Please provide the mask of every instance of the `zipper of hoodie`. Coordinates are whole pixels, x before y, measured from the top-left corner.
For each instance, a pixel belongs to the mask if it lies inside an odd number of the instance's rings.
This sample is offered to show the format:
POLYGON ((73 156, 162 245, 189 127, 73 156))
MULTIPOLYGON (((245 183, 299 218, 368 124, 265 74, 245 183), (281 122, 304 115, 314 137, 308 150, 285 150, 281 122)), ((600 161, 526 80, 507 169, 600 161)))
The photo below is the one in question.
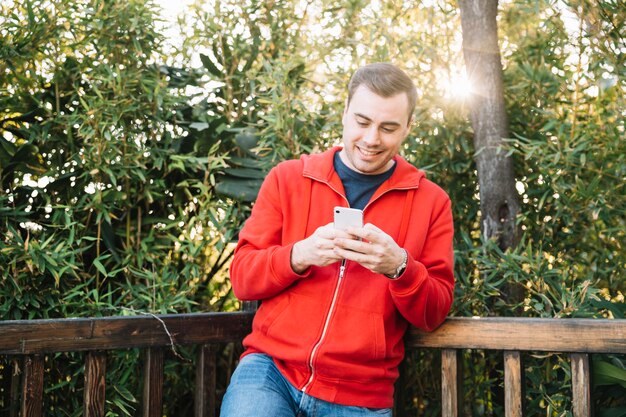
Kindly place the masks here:
POLYGON ((314 360, 317 353, 326 336, 328 329, 331 317, 334 311, 336 304, 340 287, 344 276, 346 264, 347 261, 344 258, 341 262, 338 280, 335 288, 330 307, 327 314, 321 336, 313 347, 310 358, 308 363, 311 374, 307 382, 302 389, 305 394, 313 381, 315 374, 314 360))

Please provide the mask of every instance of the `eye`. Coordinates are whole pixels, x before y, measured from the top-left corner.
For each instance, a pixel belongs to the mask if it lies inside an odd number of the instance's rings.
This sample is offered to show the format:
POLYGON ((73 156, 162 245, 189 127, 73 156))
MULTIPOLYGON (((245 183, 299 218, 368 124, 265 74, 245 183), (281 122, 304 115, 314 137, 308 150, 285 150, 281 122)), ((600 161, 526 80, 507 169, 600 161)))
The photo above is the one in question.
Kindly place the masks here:
POLYGON ((381 130, 385 133, 394 133, 396 130, 396 128, 384 127, 382 127, 381 130))

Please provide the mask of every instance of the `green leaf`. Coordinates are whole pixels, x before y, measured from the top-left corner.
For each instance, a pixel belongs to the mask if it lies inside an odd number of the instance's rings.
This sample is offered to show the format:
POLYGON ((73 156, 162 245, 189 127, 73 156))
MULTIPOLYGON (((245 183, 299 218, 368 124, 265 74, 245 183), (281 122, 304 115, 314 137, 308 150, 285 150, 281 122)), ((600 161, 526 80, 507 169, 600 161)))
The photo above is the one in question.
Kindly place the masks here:
POLYGON ((260 169, 246 168, 224 168, 224 173, 229 176, 240 178, 257 179, 265 179, 266 173, 260 169))
POLYGON ((117 252, 118 252, 116 245, 115 233, 112 225, 108 222, 102 222, 102 238, 106 246, 110 251, 117 262, 120 262, 121 260, 117 252))
POLYGON ((257 179, 246 179, 224 178, 219 180, 216 186, 216 190, 218 193, 228 197, 245 202, 251 202, 255 201, 262 183, 262 181, 257 179))
POLYGON ((595 386, 614 385, 616 384, 626 388, 626 370, 620 368, 605 361, 598 360, 593 362, 593 382, 595 386))
POLYGON ((229 160, 230 164, 246 168, 252 168, 261 169, 265 167, 267 163, 264 161, 256 158, 240 157, 231 157, 229 160))
POLYGON ((200 56, 201 61, 204 67, 212 74, 218 77, 222 77, 223 76, 222 71, 220 71, 209 56, 201 53, 200 56))
POLYGON ((107 272, 105 268, 101 262, 97 259, 94 259, 93 264, 105 277, 108 276, 107 272))
POLYGON ((249 131, 242 131, 235 136, 235 141, 238 146, 248 154, 256 155, 256 153, 252 150, 258 146, 259 137, 253 133, 249 131))

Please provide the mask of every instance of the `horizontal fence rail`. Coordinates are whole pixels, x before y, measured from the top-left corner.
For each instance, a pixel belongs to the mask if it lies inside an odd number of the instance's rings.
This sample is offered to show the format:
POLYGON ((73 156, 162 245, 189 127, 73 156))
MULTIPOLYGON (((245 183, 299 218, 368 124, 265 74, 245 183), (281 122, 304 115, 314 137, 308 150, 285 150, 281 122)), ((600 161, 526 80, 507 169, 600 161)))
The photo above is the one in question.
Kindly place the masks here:
POLYGON ((626 320, 592 319, 558 319, 494 317, 482 318, 450 317, 435 332, 426 333, 413 328, 407 335, 407 346, 415 348, 423 347, 435 348, 470 349, 529 351, 597 353, 626 353, 626 320))
POLYGON ((240 341, 250 331, 253 313, 236 312, 234 313, 208 313, 87 318, 34 320, 26 321, 0 321, 0 354, 28 354, 62 352, 157 347, 166 347, 172 345, 195 345, 222 342, 240 341))
MULTIPOLYGON (((20 358, 19 372, 11 371, 10 400, 20 405, 13 408, 10 415, 23 417, 42 416, 44 363, 46 355, 62 352, 85 352, 85 387, 83 397, 83 416, 105 416, 106 351, 137 348, 144 352, 142 407, 143 416, 162 417, 163 393, 163 372, 166 350, 181 345, 198 345, 194 413, 196 417, 215 416, 217 412, 216 385, 216 359, 220 344, 240 341, 251 330, 253 312, 231 313, 209 313, 42 320, 0 322, 0 356, 20 358)), ((407 349, 433 348, 442 350, 442 417, 460 416, 462 393, 462 363, 460 354, 465 348, 504 351, 505 417, 521 417, 523 412, 523 372, 521 352, 540 352, 569 353, 571 362, 573 415, 577 417, 591 416, 590 353, 626 353, 626 321, 601 319, 463 318, 452 317, 431 334, 412 328, 406 338, 407 349)))

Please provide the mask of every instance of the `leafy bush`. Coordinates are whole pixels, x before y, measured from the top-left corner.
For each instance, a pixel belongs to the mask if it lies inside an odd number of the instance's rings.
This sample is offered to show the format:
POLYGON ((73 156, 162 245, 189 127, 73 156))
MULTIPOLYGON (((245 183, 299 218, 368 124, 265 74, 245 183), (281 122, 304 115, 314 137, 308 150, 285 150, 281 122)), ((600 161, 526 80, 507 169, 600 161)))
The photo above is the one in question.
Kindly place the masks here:
MULTIPOLYGON (((459 14, 455 2, 409 5, 388 2, 234 2, 197 2, 181 18, 182 45, 167 50, 155 3, 99 0, 2 2, 0 18, 0 266, 0 318, 19 319, 229 310, 237 309, 226 274, 237 234, 267 170, 279 161, 337 144, 348 76, 361 64, 377 60, 396 61, 412 75, 420 92, 413 131, 401 152, 450 193, 454 204, 457 289, 453 314, 463 316, 601 317, 624 318, 625 216, 624 63, 624 6, 611 1, 590 2, 514 1, 501 4, 499 21, 511 137, 505 150, 515 159, 519 192, 524 206, 518 222, 524 236, 516 249, 504 252, 481 237, 477 181, 466 104, 453 82, 463 78, 459 14), (522 290, 523 299, 514 303, 504 292, 513 285, 522 290)), ((559 356, 526 358, 528 414, 557 416, 570 414, 568 363, 559 356)), ((466 415, 500 415, 501 358, 489 352, 465 352, 466 415)), ((403 407, 414 415, 436 415, 439 397, 436 353, 427 351, 410 354, 403 407)), ((66 415, 75 409, 82 368, 80 355, 59 355, 46 373, 51 401, 46 405, 49 415, 66 415)), ((139 381, 123 364, 138 364, 138 353, 116 352, 109 367, 109 414, 131 415, 137 406, 139 381)), ((167 364, 167 385, 168 415, 188 414, 191 370, 185 363, 167 364)), ((596 393, 597 404, 619 414, 622 359, 602 356, 596 366, 605 376, 596 393)), ((223 370, 231 369, 238 348, 229 346, 221 358, 223 370)), ((191 359, 193 350, 180 353, 191 359)))

